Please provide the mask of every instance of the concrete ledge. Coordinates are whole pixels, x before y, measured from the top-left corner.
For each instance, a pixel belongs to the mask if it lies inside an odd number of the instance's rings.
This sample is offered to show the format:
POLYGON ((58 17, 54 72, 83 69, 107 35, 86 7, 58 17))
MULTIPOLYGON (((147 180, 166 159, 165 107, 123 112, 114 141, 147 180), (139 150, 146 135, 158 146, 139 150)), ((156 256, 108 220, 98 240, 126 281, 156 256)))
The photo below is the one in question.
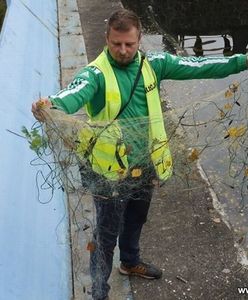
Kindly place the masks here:
POLYGON ((64 88, 72 79, 75 74, 83 67, 88 64, 87 58, 83 35, 78 10, 77 4, 76 0, 59 0, 58 3, 59 13, 58 11, 59 21, 60 44, 61 70, 61 84, 64 88))

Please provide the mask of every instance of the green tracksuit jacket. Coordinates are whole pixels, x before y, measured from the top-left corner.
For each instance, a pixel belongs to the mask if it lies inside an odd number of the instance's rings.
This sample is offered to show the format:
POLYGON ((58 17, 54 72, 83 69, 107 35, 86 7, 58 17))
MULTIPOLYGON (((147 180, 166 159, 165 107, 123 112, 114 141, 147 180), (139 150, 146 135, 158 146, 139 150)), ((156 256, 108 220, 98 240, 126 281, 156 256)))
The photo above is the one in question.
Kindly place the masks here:
MULTIPOLYGON (((247 69, 246 60, 246 55, 236 55, 229 57, 184 57, 176 56, 166 53, 152 53, 147 55, 148 59, 156 74, 159 87, 161 80, 168 79, 180 80, 191 79, 222 78, 227 76, 247 69)), ((94 67, 87 66, 78 73, 73 81, 66 88, 54 95, 50 96, 53 104, 67 113, 74 113, 84 106, 86 103, 90 103, 92 116, 94 116, 105 106, 105 83, 103 75, 99 70, 94 67)), ((109 54, 107 55, 112 66, 117 79, 122 97, 122 106, 128 100, 137 72, 139 65, 137 55, 134 59, 128 66, 122 67, 115 62, 109 54)), ((132 100, 123 112, 120 117, 123 118, 147 116, 147 107, 143 81, 141 77, 134 93, 132 100)))

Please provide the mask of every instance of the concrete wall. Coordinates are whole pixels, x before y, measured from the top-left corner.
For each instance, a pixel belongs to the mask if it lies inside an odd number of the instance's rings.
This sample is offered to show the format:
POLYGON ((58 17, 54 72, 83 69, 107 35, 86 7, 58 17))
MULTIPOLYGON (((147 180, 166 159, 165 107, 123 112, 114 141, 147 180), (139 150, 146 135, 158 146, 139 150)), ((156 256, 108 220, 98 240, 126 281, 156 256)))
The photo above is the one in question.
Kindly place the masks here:
MULTIPOLYGON (((58 55, 59 57, 57 27, 57 8, 55 0, 12 0, 7 2, 9 3, 0 38, 0 88, 1 94, 0 117, 0 243, 0 300, 61 300, 70 298, 70 255, 68 247, 68 224, 66 204, 62 190, 56 190, 51 200, 51 191, 41 191, 39 199, 36 183, 36 174, 41 167, 30 166, 30 161, 35 158, 35 154, 30 150, 26 140, 6 131, 10 130, 19 133, 23 124, 29 129, 35 121, 30 111, 31 103, 41 95, 48 95, 58 90, 60 86, 59 81, 60 73, 58 55)), ((38 183, 42 182, 41 176, 38 183)), ((41 168, 46 172, 45 168, 41 168)))

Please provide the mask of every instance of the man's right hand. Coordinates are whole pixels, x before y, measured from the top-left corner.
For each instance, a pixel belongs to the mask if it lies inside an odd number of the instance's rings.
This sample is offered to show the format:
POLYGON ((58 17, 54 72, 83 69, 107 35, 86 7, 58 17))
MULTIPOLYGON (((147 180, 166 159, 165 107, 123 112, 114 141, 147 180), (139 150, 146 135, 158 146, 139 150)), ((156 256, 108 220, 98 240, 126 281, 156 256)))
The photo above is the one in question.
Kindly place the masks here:
POLYGON ((50 101, 46 98, 43 98, 33 103, 32 104, 32 108, 31 110, 34 116, 38 121, 43 122, 45 121, 46 117, 44 113, 44 109, 46 108, 50 108, 52 105, 50 101))

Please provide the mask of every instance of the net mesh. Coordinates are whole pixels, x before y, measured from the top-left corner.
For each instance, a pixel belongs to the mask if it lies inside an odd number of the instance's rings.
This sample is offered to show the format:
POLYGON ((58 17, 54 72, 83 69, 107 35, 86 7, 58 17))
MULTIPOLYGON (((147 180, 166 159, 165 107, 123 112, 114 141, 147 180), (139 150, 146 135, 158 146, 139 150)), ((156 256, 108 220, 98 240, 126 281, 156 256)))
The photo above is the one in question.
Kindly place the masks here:
MULTIPOLYGON (((95 210, 90 194, 99 201, 110 198, 114 201, 120 194, 132 197, 134 187, 138 193, 144 192, 144 184, 148 183, 158 189, 165 185, 155 176, 153 168, 149 158, 151 150, 147 151, 149 127, 152 121, 146 117, 129 120, 115 121, 108 123, 89 123, 83 113, 71 116, 57 110, 43 110, 47 120, 44 125, 34 126, 31 131, 24 130, 31 147, 36 153, 36 158, 32 161, 33 165, 42 167, 37 173, 37 185, 40 195, 43 189, 50 190, 50 202, 56 188, 64 188, 69 198, 69 206, 71 225, 74 229, 72 238, 74 263, 74 274, 79 280, 86 262, 82 263, 82 243, 87 241, 89 253, 97 253, 99 259, 102 263, 98 266, 103 271, 95 270, 96 274, 102 274, 106 268, 103 263, 101 248, 95 252, 95 244, 91 243, 98 220, 89 213, 95 210), (114 154, 118 153, 118 166, 119 170, 114 180, 108 178, 96 168, 92 171, 92 158, 97 139, 104 143, 106 139, 101 140, 102 135, 115 142, 114 154), (129 155, 129 172, 126 172, 127 162, 124 158, 129 155), (93 137, 94 143, 89 147, 93 137)), ((173 160, 173 174, 170 180, 176 187, 180 187, 185 193, 185 198, 193 190, 199 189, 206 183, 206 179, 199 175, 199 161, 208 179, 208 183, 216 193, 226 218, 239 240, 245 241, 247 233, 248 175, 247 103, 248 79, 243 77, 240 81, 231 82, 229 86, 206 97, 177 109, 170 108, 167 101, 163 101, 164 120, 173 160)), ((115 209, 118 213, 120 202, 115 202, 115 209)), ((99 210, 105 208, 100 206, 99 210)))

